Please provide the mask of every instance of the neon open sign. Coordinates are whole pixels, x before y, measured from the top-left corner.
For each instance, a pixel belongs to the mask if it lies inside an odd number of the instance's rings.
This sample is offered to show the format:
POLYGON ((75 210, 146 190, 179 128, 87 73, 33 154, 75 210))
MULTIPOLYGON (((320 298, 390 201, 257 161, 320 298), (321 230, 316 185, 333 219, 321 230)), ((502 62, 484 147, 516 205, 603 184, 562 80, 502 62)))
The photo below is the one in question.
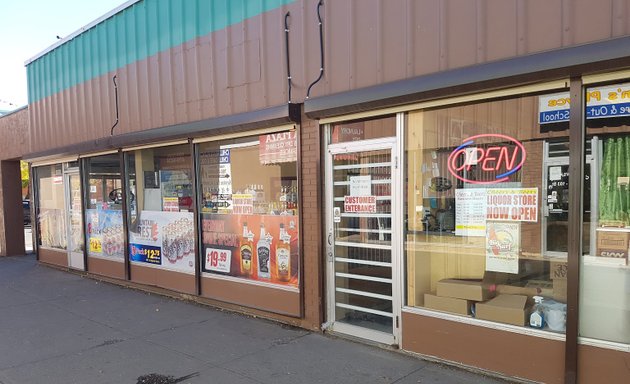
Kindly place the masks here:
POLYGON ((448 169, 451 174, 458 179, 468 183, 477 184, 493 184, 503 182, 508 180, 510 175, 521 169, 526 159, 526 151, 522 143, 510 136, 498 134, 481 134, 467 138, 449 155, 448 162, 448 169), (480 166, 482 171, 496 173, 502 170, 504 171, 498 174, 492 180, 471 180, 461 175, 463 170, 470 171, 473 165, 480 166), (481 138, 500 139, 501 143, 507 141, 511 144, 505 144, 486 146, 482 147, 473 145, 481 138), (519 158, 521 162, 517 162, 519 158))

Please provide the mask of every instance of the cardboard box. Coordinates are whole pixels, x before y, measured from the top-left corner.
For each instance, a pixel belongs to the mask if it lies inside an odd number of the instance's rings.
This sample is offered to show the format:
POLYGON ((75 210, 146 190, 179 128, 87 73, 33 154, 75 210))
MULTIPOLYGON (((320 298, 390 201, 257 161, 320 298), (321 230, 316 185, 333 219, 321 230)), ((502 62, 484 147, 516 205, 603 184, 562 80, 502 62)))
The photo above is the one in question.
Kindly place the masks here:
POLYGON ((566 303, 567 299, 567 280, 554 280, 553 283, 553 291, 552 298, 557 301, 564 303, 566 303))
POLYGON ((498 295, 506 294, 531 296, 536 294, 536 288, 528 288, 525 286, 498 284, 496 290, 498 295))
POLYGON ((531 300, 526 295, 516 295, 502 294, 497 296, 493 299, 483 303, 476 303, 476 318, 521 326, 527 325, 531 304, 531 300))
POLYGON ((555 280, 566 280, 568 271, 567 268, 567 262, 565 261, 551 261, 550 264, 550 279, 555 280))
POLYGON ((628 253, 630 236, 630 232, 597 229, 597 245, 596 256, 619 258, 628 259, 628 253))
POLYGON ((432 309, 463 315, 471 315, 471 309, 472 301, 448 297, 442 297, 430 294, 424 294, 424 303, 426 308, 432 309))
POLYGON ((437 282, 437 296, 476 301, 484 301, 495 296, 495 292, 489 289, 490 286, 485 284, 479 280, 468 280, 448 279, 444 279, 437 282))
MULTIPOLYGON (((525 285, 508 285, 502 284, 498 285, 496 290, 498 295, 505 294, 532 296, 538 295, 546 297, 553 297, 553 285, 554 281, 550 280, 528 280, 525 285)), ((560 282, 564 281, 566 284, 566 280, 557 280, 560 282)))

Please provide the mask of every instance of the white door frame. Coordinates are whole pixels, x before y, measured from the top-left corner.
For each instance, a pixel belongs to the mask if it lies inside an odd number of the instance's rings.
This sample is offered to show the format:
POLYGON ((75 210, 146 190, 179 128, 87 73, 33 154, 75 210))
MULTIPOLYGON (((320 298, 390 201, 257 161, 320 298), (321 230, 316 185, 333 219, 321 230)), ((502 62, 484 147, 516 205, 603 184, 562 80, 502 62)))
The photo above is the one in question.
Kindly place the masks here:
MULTIPOLYGON (((72 228, 71 215, 71 187, 70 178, 74 176, 79 178, 80 188, 79 192, 82 203, 83 203, 83 196, 81 192, 81 175, 78 168, 71 168, 64 171, 63 175, 64 179, 65 210, 66 218, 67 258, 68 256, 68 267, 74 269, 85 271, 85 263, 84 259, 85 243, 83 252, 73 252, 72 228)), ((83 221, 84 219, 82 206, 81 209, 81 218, 82 222, 80 227, 82 232, 84 229, 83 221)))
MULTIPOLYGON (((327 305, 326 322, 322 328, 330 331, 370 340, 378 343, 390 345, 400 345, 401 335, 401 316, 403 288, 404 284, 402 263, 403 257, 403 218, 402 151, 402 126, 404 115, 400 113, 397 117, 397 136, 325 145, 325 210, 326 230, 324 234, 326 258, 326 293, 327 305), (338 154, 387 149, 391 151, 391 217, 392 225, 391 242, 392 310, 393 320, 392 335, 378 331, 342 323, 335 322, 335 290, 334 249, 333 186, 332 182, 333 168, 333 155, 338 154)), ((325 125, 325 143, 330 143, 330 125, 325 125)))

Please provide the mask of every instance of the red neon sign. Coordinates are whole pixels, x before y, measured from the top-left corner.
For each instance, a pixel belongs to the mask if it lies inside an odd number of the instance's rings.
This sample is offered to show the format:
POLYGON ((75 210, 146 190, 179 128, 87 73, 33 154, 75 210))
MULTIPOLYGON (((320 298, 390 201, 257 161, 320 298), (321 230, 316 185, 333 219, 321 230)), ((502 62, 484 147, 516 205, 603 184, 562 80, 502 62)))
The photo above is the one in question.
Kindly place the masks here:
POLYGON ((477 184, 493 184, 508 181, 508 176, 518 171, 524 165, 526 158, 526 151, 522 143, 510 136, 498 134, 481 134, 467 138, 449 155, 448 162, 448 169, 451 174, 458 179, 468 183, 477 184), (503 168, 507 171, 495 176, 494 180, 483 181, 466 179, 459 174, 463 169, 470 171, 473 164, 480 165, 482 170, 488 172, 496 172, 503 168), (514 144, 514 148, 503 145, 494 145, 486 148, 476 147, 471 147, 477 140, 484 137, 497 138, 508 141, 514 144), (517 164, 519 154, 521 159, 517 164))

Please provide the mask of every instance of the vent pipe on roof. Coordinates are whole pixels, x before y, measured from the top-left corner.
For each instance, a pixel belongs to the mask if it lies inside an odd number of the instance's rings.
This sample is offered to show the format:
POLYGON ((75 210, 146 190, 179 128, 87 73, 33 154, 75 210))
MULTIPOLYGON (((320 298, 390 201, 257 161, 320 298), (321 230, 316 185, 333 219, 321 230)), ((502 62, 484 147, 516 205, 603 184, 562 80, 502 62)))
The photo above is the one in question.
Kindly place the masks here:
POLYGON ((320 73, 318 78, 314 82, 309 85, 307 92, 306 99, 310 98, 310 93, 311 89, 316 83, 320 81, 323 76, 324 70, 324 57, 323 34, 323 27, 322 20, 320 12, 320 9, 323 4, 323 0, 319 0, 317 7, 317 12, 319 23, 320 47, 320 55, 321 59, 320 64, 320 73))
POLYGON ((119 108, 118 91, 118 87, 116 82, 117 76, 118 75, 114 75, 112 79, 114 85, 115 97, 115 107, 116 117, 115 122, 113 125, 111 129, 110 136, 113 136, 114 132, 114 128, 118 125, 119 121, 119 108))
POLYGON ((289 33, 288 20, 291 12, 286 12, 284 20, 285 32, 286 54, 287 73, 288 89, 288 103, 291 104, 292 96, 291 98, 292 84, 292 80, 290 70, 289 44, 289 33))

